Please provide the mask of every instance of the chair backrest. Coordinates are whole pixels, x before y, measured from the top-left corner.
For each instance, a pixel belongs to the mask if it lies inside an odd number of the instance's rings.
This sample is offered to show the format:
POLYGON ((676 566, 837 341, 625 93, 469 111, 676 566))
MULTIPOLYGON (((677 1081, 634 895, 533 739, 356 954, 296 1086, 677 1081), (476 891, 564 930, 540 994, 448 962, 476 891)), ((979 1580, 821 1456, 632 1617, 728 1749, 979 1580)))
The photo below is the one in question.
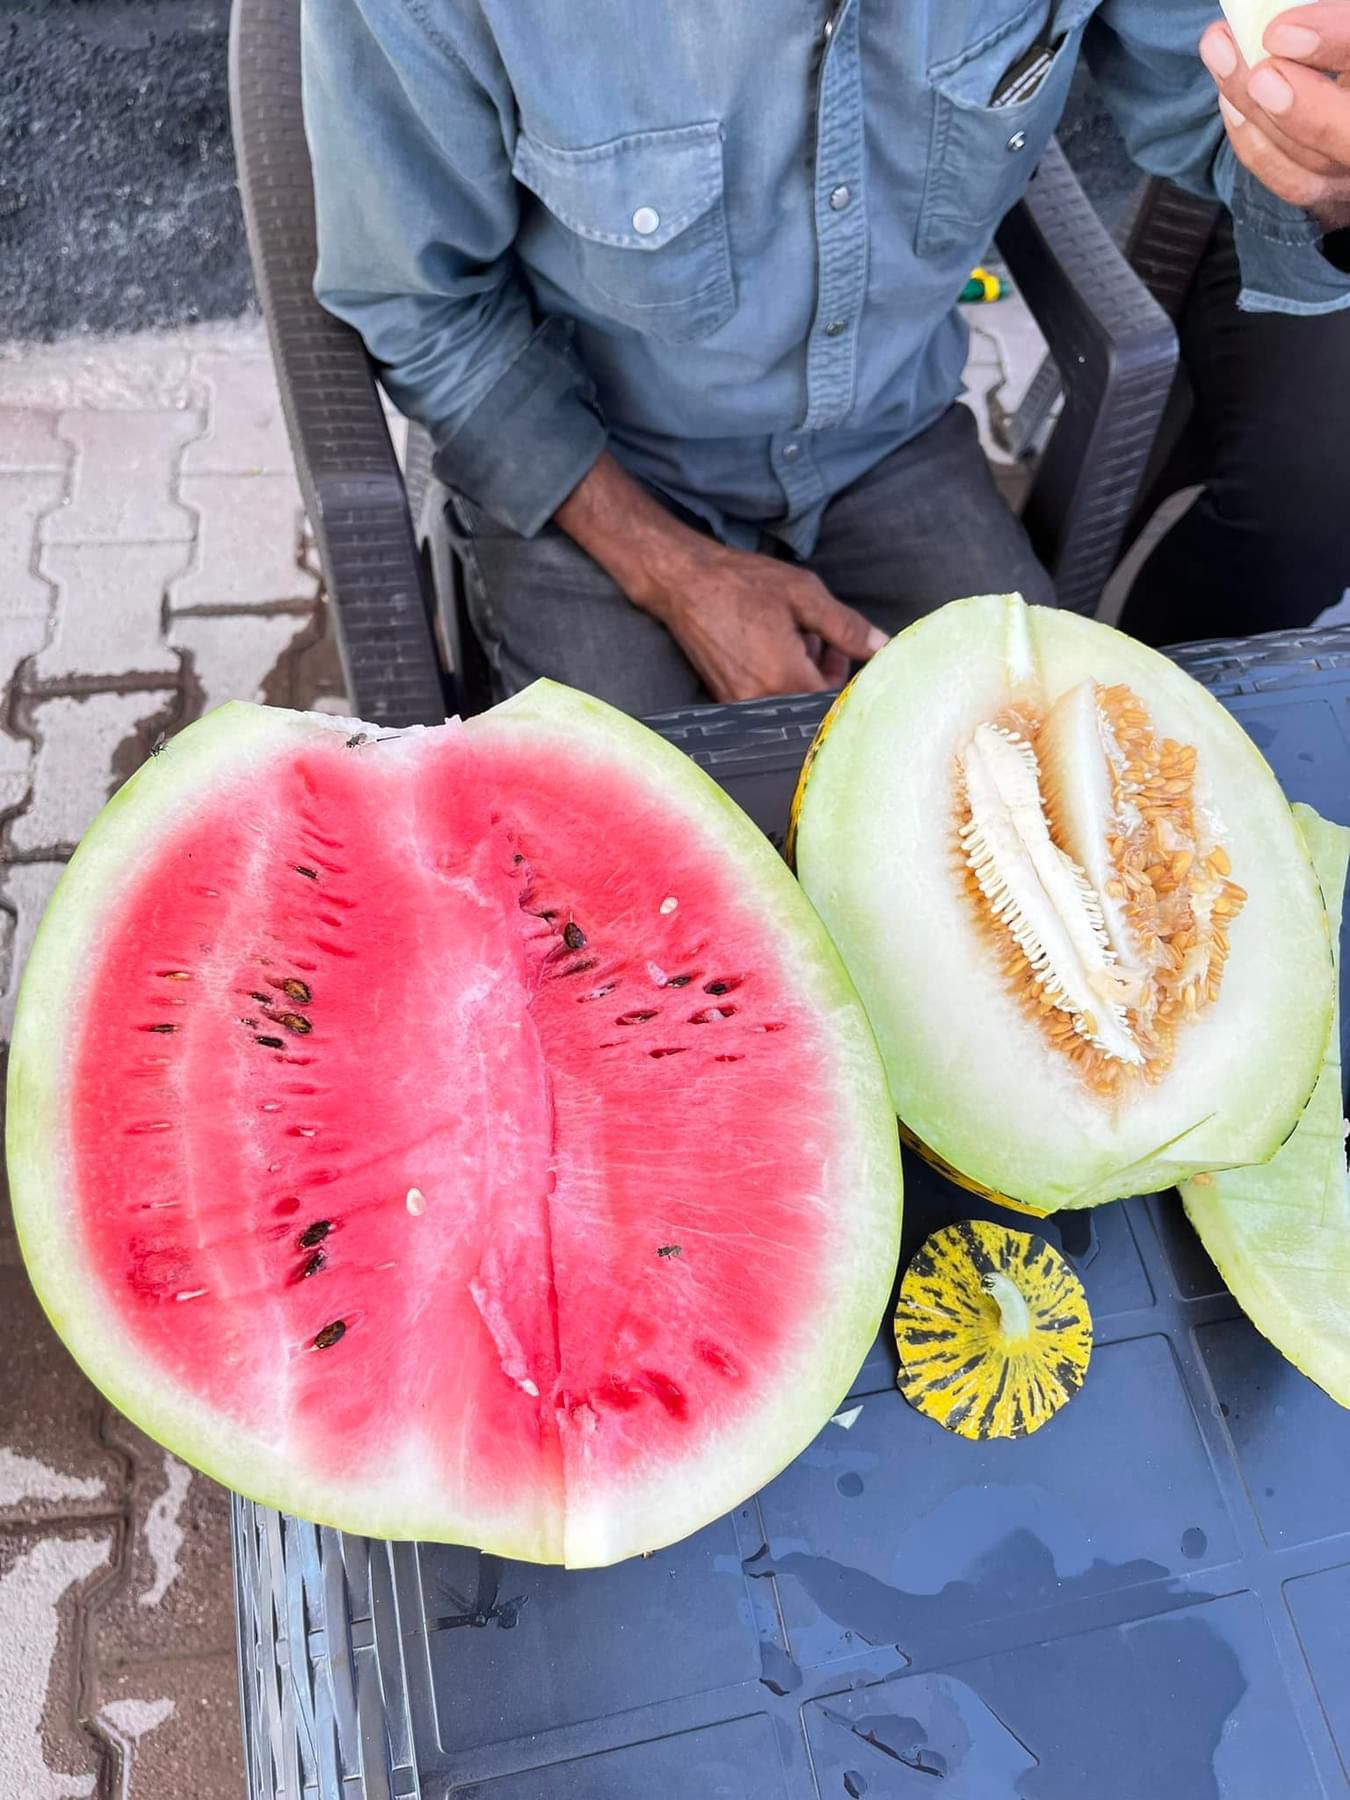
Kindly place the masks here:
POLYGON ((447 694, 430 623, 430 598, 400 473, 369 359, 357 334, 321 309, 311 292, 316 258, 313 187, 301 105, 300 0, 235 0, 231 24, 230 91, 232 122, 248 239, 300 483, 316 535, 354 709, 363 717, 385 724, 437 723, 447 711, 447 694))

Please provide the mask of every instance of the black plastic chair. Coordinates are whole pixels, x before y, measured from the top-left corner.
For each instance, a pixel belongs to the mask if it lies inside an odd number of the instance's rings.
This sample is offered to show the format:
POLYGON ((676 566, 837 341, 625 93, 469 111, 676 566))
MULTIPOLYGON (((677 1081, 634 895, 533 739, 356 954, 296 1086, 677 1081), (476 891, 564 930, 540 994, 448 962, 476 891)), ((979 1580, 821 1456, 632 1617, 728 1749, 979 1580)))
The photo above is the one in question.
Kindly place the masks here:
MULTIPOLYGON (((364 718, 391 724, 438 721, 450 710, 473 711, 487 700, 482 656, 467 627, 454 561, 438 517, 426 433, 412 427, 404 475, 394 453, 372 366, 356 333, 321 310, 311 291, 316 254, 311 172, 301 113, 299 0, 234 0, 231 41, 231 108, 248 236, 302 490, 315 531, 353 707, 364 718)), ((1064 404, 1034 473, 1023 514, 1037 551, 1056 580, 1061 605, 1087 614, 1094 611, 1132 515, 1173 383, 1178 348, 1171 320, 1100 222, 1056 144, 1043 157, 1026 196, 1000 227, 998 246, 1049 344, 1064 404)))

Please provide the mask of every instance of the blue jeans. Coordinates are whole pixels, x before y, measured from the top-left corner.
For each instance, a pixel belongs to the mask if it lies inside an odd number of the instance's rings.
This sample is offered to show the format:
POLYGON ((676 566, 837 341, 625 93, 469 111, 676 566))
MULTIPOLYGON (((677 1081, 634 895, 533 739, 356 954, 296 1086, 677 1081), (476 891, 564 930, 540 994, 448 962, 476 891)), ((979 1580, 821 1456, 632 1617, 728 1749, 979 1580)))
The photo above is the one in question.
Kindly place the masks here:
MULTIPOLYGON (((808 566, 835 595, 891 634, 950 599, 978 593, 1020 591, 1029 602, 1055 605, 1052 583, 993 481, 969 409, 955 404, 937 423, 882 461, 830 503, 808 566)), ((447 525, 465 571, 469 617, 491 665, 494 697, 503 698, 542 675, 566 682, 638 715, 708 700, 700 678, 664 627, 630 603, 603 570, 554 524, 528 540, 509 532, 458 496, 449 505, 447 525)), ((786 558, 790 553, 766 533, 760 549, 786 558)))

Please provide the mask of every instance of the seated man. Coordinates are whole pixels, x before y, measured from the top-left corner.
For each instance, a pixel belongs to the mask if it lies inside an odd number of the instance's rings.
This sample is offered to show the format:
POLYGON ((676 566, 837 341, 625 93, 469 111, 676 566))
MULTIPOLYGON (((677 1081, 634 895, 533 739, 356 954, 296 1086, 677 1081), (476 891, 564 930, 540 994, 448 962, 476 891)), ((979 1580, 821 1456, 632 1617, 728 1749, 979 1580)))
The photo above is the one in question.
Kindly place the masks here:
MULTIPOLYGON (((1052 586, 993 484, 959 393, 966 333, 952 300, 1053 133, 1081 47, 1142 166, 1217 194, 1230 209, 1250 303, 1311 314, 1350 305, 1338 233, 1350 220, 1350 158, 1327 140, 1326 47, 1267 67, 1295 97, 1277 125, 1220 25, 1205 40, 1229 113, 1222 123, 1197 45, 1215 10, 1208 0, 967 0, 713 0, 702 6, 604 0, 305 0, 305 106, 317 187, 320 300, 361 332, 396 403, 430 427, 470 580, 470 611, 503 693, 547 672, 635 710, 826 687, 920 612, 964 592, 1013 589, 1053 604, 1052 586)), ((1299 25, 1345 6, 1324 0, 1289 17, 1299 25)))

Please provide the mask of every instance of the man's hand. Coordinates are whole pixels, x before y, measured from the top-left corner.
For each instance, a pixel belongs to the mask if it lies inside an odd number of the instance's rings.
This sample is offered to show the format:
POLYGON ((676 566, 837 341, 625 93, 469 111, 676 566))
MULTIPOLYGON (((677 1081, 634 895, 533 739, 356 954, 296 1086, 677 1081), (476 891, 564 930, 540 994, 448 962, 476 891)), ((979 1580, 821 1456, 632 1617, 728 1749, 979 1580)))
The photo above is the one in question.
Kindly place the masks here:
POLYGON ((1226 24, 1214 24, 1206 32, 1200 46, 1203 60, 1220 88, 1220 109, 1236 156, 1272 193, 1311 212, 1328 233, 1350 225, 1350 75, 1350 0, 1322 0, 1282 13, 1265 31, 1264 46, 1269 55, 1253 70, 1247 67, 1226 24))
POLYGON ((843 683, 851 660, 865 661, 887 641, 861 614, 836 600, 813 574, 777 559, 727 548, 676 520, 605 453, 559 509, 555 521, 608 572, 632 602, 662 622, 678 642, 715 699, 728 701, 823 689, 843 683))
POLYGON ((647 609, 664 622, 717 700, 738 700, 840 686, 847 677, 850 660, 866 661, 887 639, 858 613, 835 599, 814 575, 773 558, 700 542, 694 554, 674 567, 662 592, 650 600, 647 609))

